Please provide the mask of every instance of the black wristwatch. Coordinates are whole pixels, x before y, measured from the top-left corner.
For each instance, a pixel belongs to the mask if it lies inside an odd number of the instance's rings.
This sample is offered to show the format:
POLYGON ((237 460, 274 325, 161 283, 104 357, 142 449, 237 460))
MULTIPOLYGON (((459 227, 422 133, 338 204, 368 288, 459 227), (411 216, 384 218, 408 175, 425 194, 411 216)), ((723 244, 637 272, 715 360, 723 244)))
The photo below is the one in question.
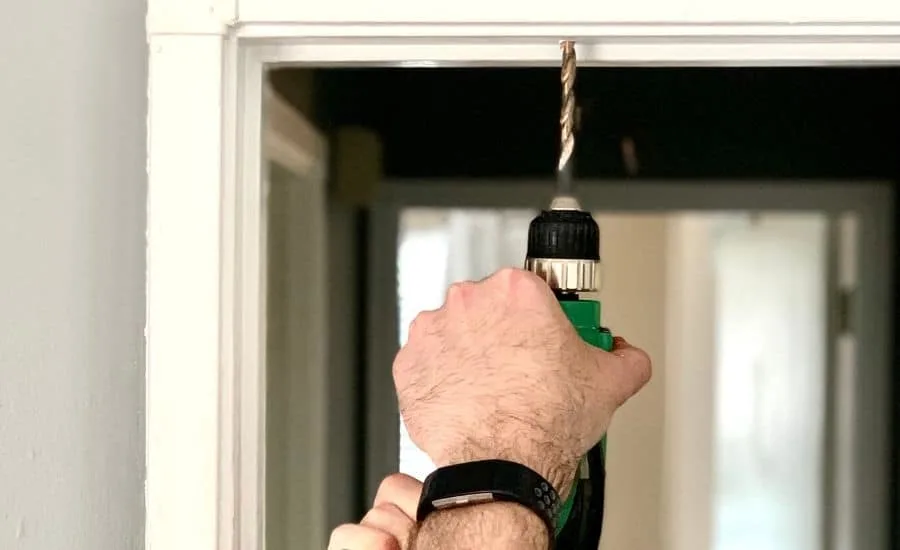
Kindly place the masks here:
POLYGON ((485 460, 465 463, 439 468, 426 478, 417 510, 417 521, 422 522, 434 511, 491 502, 514 502, 526 507, 539 516, 547 527, 550 549, 554 547, 556 521, 562 504, 556 491, 550 483, 539 474, 524 465, 504 460, 485 460))

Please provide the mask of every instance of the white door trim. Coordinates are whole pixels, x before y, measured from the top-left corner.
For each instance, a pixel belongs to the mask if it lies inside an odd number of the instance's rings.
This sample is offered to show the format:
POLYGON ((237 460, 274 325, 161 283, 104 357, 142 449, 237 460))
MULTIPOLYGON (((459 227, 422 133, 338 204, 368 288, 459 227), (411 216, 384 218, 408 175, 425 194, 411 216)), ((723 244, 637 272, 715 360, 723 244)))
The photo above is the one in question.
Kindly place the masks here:
MULTIPOLYGON (((268 162, 277 163, 306 181, 325 182, 319 176, 327 144, 319 131, 263 83, 264 68, 252 49, 239 48, 236 41, 213 34, 151 36, 149 136, 147 360, 147 512, 146 547, 156 549, 264 549, 265 517, 265 306, 266 223, 264 175, 268 162)), ((318 221, 322 235, 326 226, 320 205, 309 204, 315 211, 297 213, 318 221)))
POLYGON ((240 22, 235 0, 150 0, 148 17, 149 61, 148 217, 147 272, 147 547, 156 550, 263 550, 264 381, 262 336, 264 328, 262 139, 262 78, 267 64, 403 66, 555 66, 559 60, 558 39, 576 36, 583 65, 725 65, 900 64, 900 34, 896 25, 864 24, 792 25, 785 23, 757 25, 571 25, 473 24, 457 25, 358 23, 318 25, 240 22))

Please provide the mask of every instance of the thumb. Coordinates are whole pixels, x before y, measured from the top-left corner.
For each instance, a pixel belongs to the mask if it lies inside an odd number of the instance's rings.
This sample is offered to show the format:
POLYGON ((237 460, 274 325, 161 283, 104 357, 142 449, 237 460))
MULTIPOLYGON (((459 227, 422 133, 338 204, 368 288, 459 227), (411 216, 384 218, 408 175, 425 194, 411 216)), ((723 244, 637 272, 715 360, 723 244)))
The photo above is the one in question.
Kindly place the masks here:
POLYGON ((596 360, 598 364, 602 379, 598 380, 614 400, 617 406, 621 406, 648 383, 652 374, 652 364, 649 355, 641 349, 630 344, 623 337, 615 337, 613 341, 613 349, 609 352, 597 350, 596 360))

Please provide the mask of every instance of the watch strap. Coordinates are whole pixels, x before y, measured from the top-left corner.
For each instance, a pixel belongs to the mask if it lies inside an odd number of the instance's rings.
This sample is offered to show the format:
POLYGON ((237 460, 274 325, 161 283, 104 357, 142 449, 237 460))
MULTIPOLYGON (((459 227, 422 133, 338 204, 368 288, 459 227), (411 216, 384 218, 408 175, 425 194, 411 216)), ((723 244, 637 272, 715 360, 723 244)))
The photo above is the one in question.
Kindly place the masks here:
POLYGON ((437 469, 425 479, 417 511, 417 521, 422 522, 434 511, 493 502, 514 502, 529 509, 540 517, 545 524, 552 548, 555 535, 555 524, 563 503, 552 485, 538 473, 521 464, 503 460, 485 460, 457 464, 437 469))

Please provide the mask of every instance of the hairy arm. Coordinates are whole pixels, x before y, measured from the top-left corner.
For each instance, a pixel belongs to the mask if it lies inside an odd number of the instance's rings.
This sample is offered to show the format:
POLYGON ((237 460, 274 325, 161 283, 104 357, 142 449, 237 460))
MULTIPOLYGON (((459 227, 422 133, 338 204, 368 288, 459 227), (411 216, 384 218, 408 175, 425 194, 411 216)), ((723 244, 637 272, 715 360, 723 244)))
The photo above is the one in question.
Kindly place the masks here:
POLYGON ((420 527, 412 550, 546 550, 549 544, 547 529, 541 519, 527 508, 511 503, 491 503, 436 512, 430 515, 420 527))

